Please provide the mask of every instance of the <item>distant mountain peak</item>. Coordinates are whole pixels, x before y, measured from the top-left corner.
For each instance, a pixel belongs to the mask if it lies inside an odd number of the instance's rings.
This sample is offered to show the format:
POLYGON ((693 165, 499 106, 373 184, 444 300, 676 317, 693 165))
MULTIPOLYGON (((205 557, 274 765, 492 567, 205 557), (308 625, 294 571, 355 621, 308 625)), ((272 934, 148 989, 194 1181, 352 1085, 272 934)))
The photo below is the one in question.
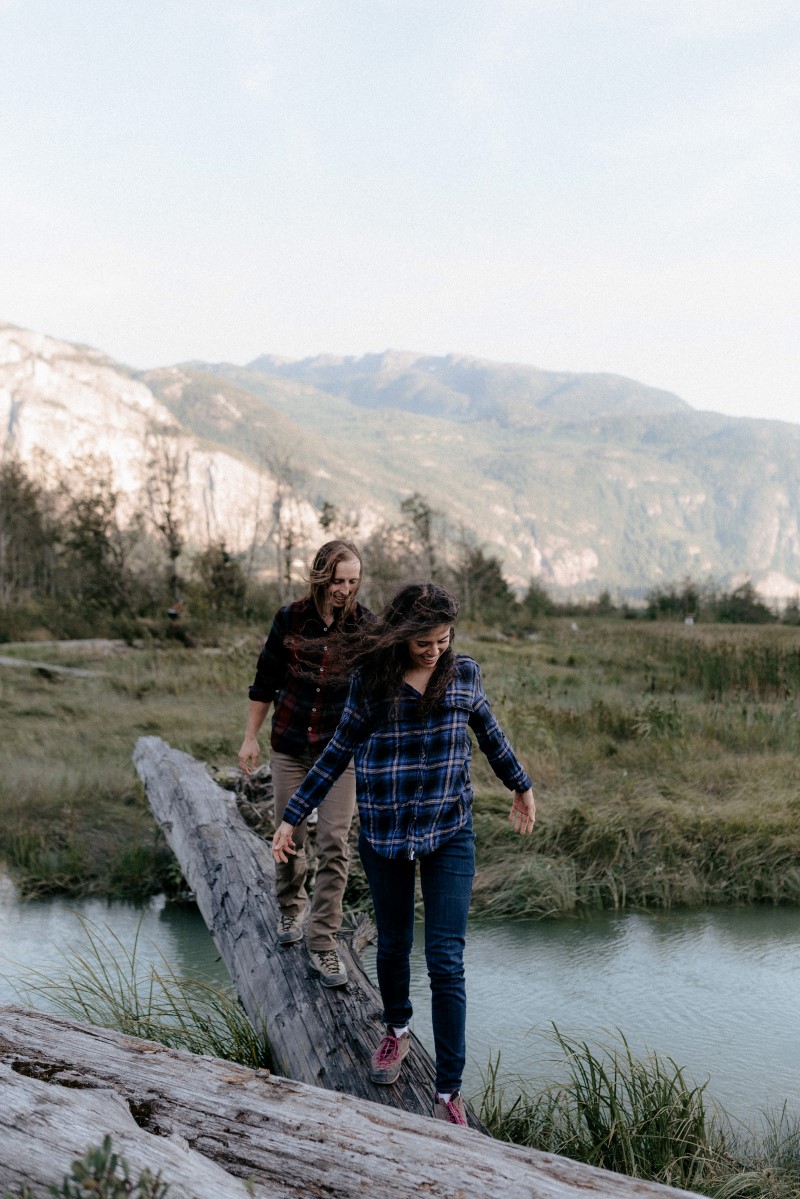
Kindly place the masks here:
POLYGON ((249 368, 310 385, 362 407, 391 408, 463 421, 490 420, 504 425, 525 426, 554 418, 570 422, 633 415, 650 415, 692 410, 680 397, 619 375, 557 372, 519 364, 507 364, 455 353, 439 356, 389 349, 356 357, 342 357, 326 354, 294 361, 263 354, 249 368))
POLYGON ((291 471, 310 546, 320 534, 316 516, 326 500, 366 539, 381 522, 398 522, 400 501, 417 490, 447 523, 442 553, 455 553, 459 539, 472 538, 499 558, 510 581, 522 590, 534 576, 546 585, 591 595, 604 588, 638 596, 661 581, 713 577, 719 584, 748 577, 766 594, 788 598, 800 587, 800 426, 697 412, 678 397, 616 374, 545 371, 531 366, 498 363, 458 353, 436 356, 392 349, 360 356, 319 355, 298 361, 264 354, 248 367, 196 362, 136 373, 91 349, 0 323, 0 419, 5 451, 33 464, 44 452, 65 467, 80 455, 107 454, 123 486, 132 491, 142 486, 153 422, 176 428, 191 460, 192 509, 199 545, 223 536, 232 549, 245 549, 265 528, 275 491, 274 469, 291 471))

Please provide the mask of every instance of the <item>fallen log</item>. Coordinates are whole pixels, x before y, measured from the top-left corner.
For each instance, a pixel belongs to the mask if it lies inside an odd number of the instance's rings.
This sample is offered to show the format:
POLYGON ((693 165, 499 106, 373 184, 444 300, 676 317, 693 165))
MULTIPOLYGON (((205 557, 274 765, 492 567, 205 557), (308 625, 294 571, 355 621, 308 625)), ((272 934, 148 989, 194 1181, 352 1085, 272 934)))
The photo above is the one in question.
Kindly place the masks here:
POLYGON ((420 1194, 456 1199, 687 1199, 687 1193, 501 1142, 410 1113, 386 1110, 360 1098, 331 1092, 208 1057, 201 1057, 117 1033, 13 1006, 0 1009, 0 1195, 27 1182, 37 1199, 47 1197, 75 1159, 110 1132, 116 1150, 129 1162, 133 1179, 145 1168, 161 1172, 171 1199, 305 1199, 312 1195, 335 1199, 419 1199, 420 1194))
MULTIPOLYGON (((340 954, 347 967, 349 980, 345 987, 324 989, 311 969, 304 945, 280 946, 277 940, 278 911, 274 882, 274 864, 269 845, 248 828, 231 793, 216 785, 202 764, 156 737, 142 737, 136 743, 133 758, 154 815, 176 857, 252 1024, 267 1035, 275 1071, 288 1078, 431 1116, 434 1085, 434 1062, 414 1035, 399 1082, 387 1088, 372 1083, 368 1075, 369 1056, 383 1034, 380 996, 364 971, 360 956, 366 942, 362 924, 353 935, 340 938, 340 954)), ((468 1113, 472 1127, 483 1127, 472 1112, 468 1113)))
POLYGON ((27 669, 44 677, 52 675, 61 675, 85 678, 108 676, 108 671, 63 666, 58 664, 34 661, 28 659, 5 656, 0 656, 0 666, 27 669))

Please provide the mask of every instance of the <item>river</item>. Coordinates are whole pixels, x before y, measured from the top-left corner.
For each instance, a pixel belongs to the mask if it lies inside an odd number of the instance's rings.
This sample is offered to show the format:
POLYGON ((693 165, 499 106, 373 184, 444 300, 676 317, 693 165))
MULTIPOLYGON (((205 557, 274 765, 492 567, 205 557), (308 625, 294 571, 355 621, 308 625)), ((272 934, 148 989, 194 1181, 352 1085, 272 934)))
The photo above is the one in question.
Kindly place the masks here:
MULTIPOLYGON (((606 1046, 620 1029, 637 1055, 651 1050, 672 1058, 696 1083, 709 1079, 707 1093, 735 1117, 753 1123, 761 1110, 784 1103, 800 1114, 800 908, 755 908, 690 912, 604 914, 585 920, 471 925, 466 956, 469 1003, 466 1093, 476 1093, 490 1055, 501 1054, 501 1076, 512 1093, 519 1077, 531 1090, 559 1077, 550 1026, 606 1046)), ((56 899, 20 903, 8 879, 0 882, 0 1002, 19 1002, 32 969, 50 977, 65 970, 64 953, 82 942, 78 913, 101 929, 110 928, 123 945, 132 946, 139 930, 139 958, 166 961, 178 972, 223 984, 228 977, 196 909, 155 900, 145 908, 93 899, 72 902, 56 899)), ((431 1046, 428 992, 420 927, 411 966, 416 1033, 431 1046)), ((368 950, 365 966, 373 973, 373 956, 368 950)), ((47 1006, 41 996, 29 997, 37 1007, 47 1006)))

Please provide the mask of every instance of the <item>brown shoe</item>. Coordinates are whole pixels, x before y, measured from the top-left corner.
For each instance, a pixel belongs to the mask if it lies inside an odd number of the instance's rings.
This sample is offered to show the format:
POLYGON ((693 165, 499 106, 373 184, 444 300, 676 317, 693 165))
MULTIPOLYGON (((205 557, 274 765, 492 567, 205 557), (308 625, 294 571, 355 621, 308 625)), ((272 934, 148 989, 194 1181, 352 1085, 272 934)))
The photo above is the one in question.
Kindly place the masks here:
POLYGON ((370 1077, 373 1082, 383 1085, 393 1084, 398 1078, 403 1061, 410 1049, 410 1035, 406 1033, 397 1038, 392 1031, 388 1030, 386 1034, 381 1041, 371 1057, 370 1077))
POLYGON ((278 944, 287 945, 295 943, 301 940, 303 936, 302 926, 305 915, 305 909, 300 912, 280 911, 277 927, 277 934, 278 944))
POLYGON ((345 985, 347 981, 347 969, 335 949, 317 951, 309 949, 309 954, 313 970, 318 974, 322 985, 328 987, 336 987, 345 985))
POLYGON ((462 1097, 460 1092, 454 1092, 448 1101, 443 1100, 437 1091, 434 1102, 434 1114, 435 1118, 443 1120, 455 1125, 468 1127, 468 1123, 462 1097))

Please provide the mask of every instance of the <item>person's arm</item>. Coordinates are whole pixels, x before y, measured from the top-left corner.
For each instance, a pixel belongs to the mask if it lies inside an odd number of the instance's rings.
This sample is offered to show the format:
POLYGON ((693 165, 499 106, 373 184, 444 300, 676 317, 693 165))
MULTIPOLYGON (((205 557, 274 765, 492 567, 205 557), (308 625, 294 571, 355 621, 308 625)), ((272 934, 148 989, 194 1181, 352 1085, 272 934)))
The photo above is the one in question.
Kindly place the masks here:
POLYGON ((283 685, 288 667, 288 657, 284 641, 287 630, 285 612, 282 608, 275 616, 267 639, 259 655, 254 682, 249 690, 249 704, 246 728, 243 742, 238 754, 239 765, 245 775, 249 776, 258 766, 260 755, 258 736, 276 692, 283 685))
POLYGON ((515 830, 521 834, 531 833, 535 822, 535 802, 530 778, 516 757, 507 737, 498 724, 482 686, 479 667, 475 663, 476 683, 474 705, 468 722, 475 733, 480 748, 487 758, 494 772, 506 786, 515 792, 508 818, 515 830))
POLYGON ((250 699, 249 704, 246 729, 243 742, 238 754, 239 765, 245 776, 249 776, 259 765, 260 749, 258 735, 267 716, 270 705, 269 701, 254 700, 250 699))

